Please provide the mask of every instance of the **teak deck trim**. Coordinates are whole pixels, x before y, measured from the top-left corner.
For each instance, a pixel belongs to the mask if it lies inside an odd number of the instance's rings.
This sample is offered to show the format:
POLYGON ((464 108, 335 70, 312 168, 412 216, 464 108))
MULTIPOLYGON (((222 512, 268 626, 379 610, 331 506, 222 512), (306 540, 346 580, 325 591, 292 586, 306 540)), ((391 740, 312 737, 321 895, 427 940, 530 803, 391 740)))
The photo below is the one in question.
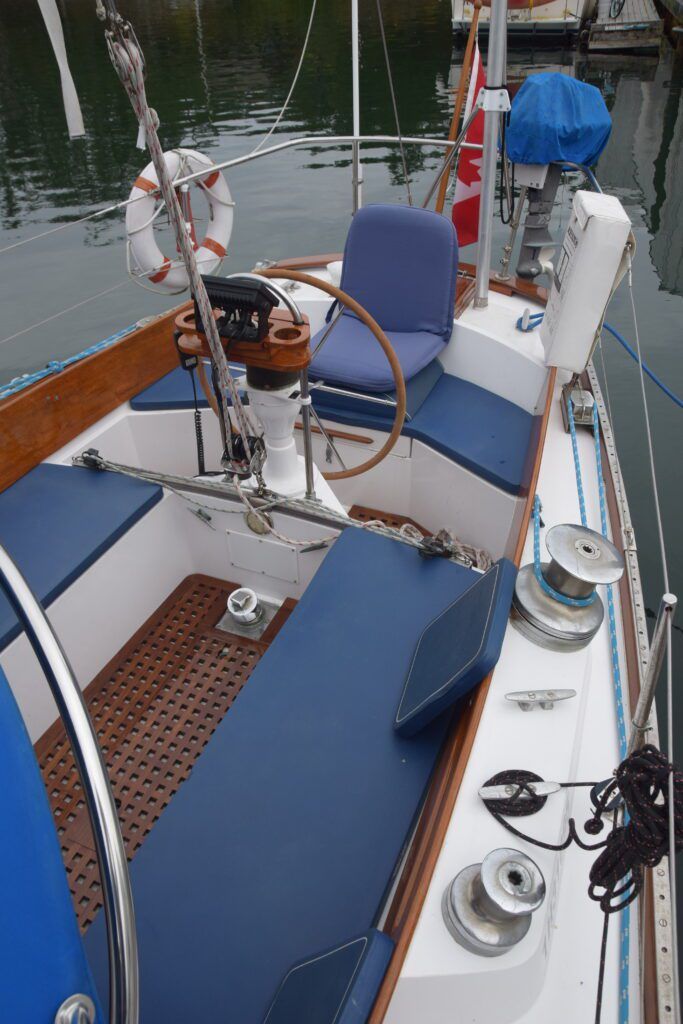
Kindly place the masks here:
POLYGON ((5 489, 26 473, 88 428, 178 365, 178 359, 172 339, 174 318, 185 303, 145 324, 108 348, 92 355, 0 402, 0 491, 5 489))

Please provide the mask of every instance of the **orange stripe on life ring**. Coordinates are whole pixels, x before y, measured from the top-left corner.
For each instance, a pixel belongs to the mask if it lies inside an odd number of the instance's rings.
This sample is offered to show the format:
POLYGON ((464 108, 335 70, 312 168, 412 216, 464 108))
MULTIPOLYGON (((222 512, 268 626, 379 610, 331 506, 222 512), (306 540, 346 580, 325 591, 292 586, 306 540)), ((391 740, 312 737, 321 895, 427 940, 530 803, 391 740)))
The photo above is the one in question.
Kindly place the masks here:
POLYGON ((134 186, 148 193, 159 191, 159 185, 141 176, 140 176, 134 181, 134 186))
POLYGON ((200 248, 206 248, 222 259, 226 254, 226 249, 221 244, 208 236, 201 242, 200 248))
POLYGON ((166 257, 164 257, 164 261, 159 271, 153 275, 148 276, 151 283, 158 283, 164 280, 168 274, 171 268, 171 261, 166 257))
POLYGON ((202 180, 202 184, 207 188, 212 188, 218 179, 220 173, 219 171, 215 171, 206 178, 202 180))

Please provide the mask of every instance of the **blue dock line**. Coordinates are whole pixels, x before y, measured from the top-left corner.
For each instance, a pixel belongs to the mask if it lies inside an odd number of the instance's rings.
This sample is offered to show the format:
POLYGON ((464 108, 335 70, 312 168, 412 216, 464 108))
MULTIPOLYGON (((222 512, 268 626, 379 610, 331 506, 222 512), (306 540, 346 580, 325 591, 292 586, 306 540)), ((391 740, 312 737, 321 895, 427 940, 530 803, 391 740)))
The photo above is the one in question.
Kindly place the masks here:
MULTIPOLYGON (((612 585, 606 586, 611 655, 611 663, 614 688, 618 742, 620 761, 625 760, 627 753, 627 741, 624 711, 614 599, 612 585)), ((629 1018, 630 914, 630 905, 621 910, 620 931, 619 1006, 619 1024, 628 1024, 629 1018)), ((607 538, 608 526, 606 497, 600 446, 600 429, 597 406, 594 402, 593 409, 593 431, 598 483, 601 530, 603 536, 607 538)), ((580 461, 571 397, 567 406, 578 495, 583 526, 588 527, 580 461)))
MULTIPOLYGON (((649 367, 643 360, 642 362, 643 371, 678 407, 683 408, 683 400, 670 389, 649 367)), ((637 353, 623 335, 608 323, 604 321, 603 326, 622 346, 637 363, 641 362, 637 353)), ((527 327, 523 326, 523 317, 518 318, 516 325, 517 329, 525 333, 531 332, 539 326, 543 320, 544 312, 538 312, 530 315, 528 320, 527 327)))

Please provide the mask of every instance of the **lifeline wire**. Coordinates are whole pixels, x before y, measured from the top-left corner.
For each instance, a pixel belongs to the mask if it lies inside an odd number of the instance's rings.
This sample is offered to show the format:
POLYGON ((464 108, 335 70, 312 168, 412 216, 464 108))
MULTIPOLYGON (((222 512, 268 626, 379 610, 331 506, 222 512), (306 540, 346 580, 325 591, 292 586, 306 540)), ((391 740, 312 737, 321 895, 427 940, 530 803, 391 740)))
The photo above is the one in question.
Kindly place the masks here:
MULTIPOLYGON (((664 585, 665 592, 669 593, 669 582, 668 565, 655 463, 651 426, 644 377, 644 373, 637 316, 633 290, 632 271, 632 262, 629 253, 628 260, 628 286, 634 325, 634 329, 638 361, 652 485, 664 585)), ((672 945, 674 1021, 680 1024, 680 996, 678 959, 676 863, 675 818, 673 807, 675 794, 673 772, 669 778, 668 794, 669 798, 669 867, 671 899, 672 945)), ((673 679, 671 623, 670 618, 667 627, 667 750, 669 761, 673 763, 673 679)))
POLYGON ((307 29, 302 49, 297 67, 288 93, 280 112, 271 127, 261 140, 250 153, 257 153, 261 148, 273 134, 277 128, 287 109, 297 83, 302 67, 308 44, 314 19, 317 4, 317 0, 313 0, 312 6, 307 29))
POLYGON ((388 48, 385 31, 383 15, 381 5, 381 0, 376 0, 376 4, 382 43, 384 52, 388 81, 400 150, 404 176, 407 192, 408 204, 412 206, 413 202, 405 152, 401 131, 397 103, 395 93, 388 48))

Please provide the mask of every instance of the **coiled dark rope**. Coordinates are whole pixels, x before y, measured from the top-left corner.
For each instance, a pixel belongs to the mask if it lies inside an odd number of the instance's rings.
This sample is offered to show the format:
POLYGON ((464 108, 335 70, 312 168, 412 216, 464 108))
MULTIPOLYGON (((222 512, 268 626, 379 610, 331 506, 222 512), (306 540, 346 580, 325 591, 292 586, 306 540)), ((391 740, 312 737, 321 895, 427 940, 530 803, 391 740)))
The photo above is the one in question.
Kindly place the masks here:
POLYGON ((206 471, 205 458, 205 451, 201 411, 199 407, 194 369, 190 369, 190 375, 192 383, 194 408, 193 412, 196 442, 198 469, 198 475, 204 475, 206 471))
MULTIPOLYGON (((534 793, 532 784, 543 780, 532 772, 511 770, 499 773, 487 782, 485 786, 508 785, 515 788, 509 797, 484 801, 489 811, 506 830, 521 839, 543 849, 560 852, 575 842, 583 850, 601 850, 589 873, 588 896, 599 904, 605 916, 601 945, 595 1023, 599 1024, 601 1014, 609 916, 622 910, 638 897, 644 885, 644 869, 656 866, 669 851, 669 776, 673 773, 675 840, 676 853, 683 849, 683 773, 672 765, 655 746, 648 744, 628 756, 616 769, 613 779, 602 789, 593 814, 585 823, 584 830, 590 835, 596 835, 604 828, 603 815, 613 809, 615 796, 624 801, 622 823, 618 825, 619 813, 615 813, 612 830, 605 841, 589 844, 579 837, 574 817, 568 820, 568 835, 561 844, 551 844, 525 834, 504 818, 534 814, 543 807, 548 797, 534 793)), ((563 788, 596 785, 596 783, 560 783, 563 788)))

